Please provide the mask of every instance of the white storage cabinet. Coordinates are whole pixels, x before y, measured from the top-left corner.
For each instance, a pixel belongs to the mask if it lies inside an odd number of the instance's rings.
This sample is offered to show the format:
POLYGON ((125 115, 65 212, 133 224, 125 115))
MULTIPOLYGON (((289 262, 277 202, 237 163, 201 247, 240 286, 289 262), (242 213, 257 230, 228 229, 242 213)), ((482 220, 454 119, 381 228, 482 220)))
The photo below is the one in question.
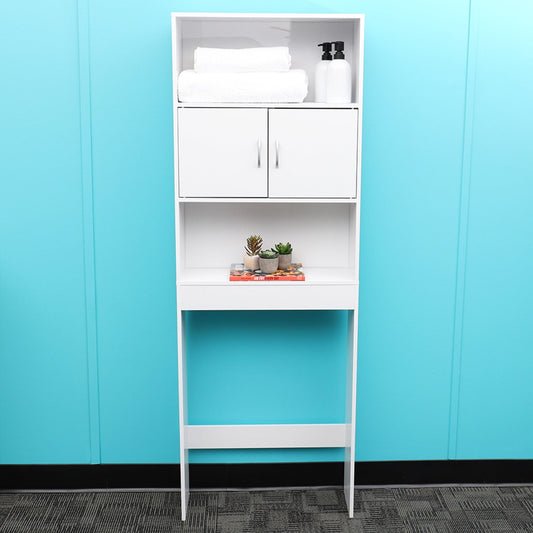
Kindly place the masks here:
POLYGON ((364 15, 220 14, 172 13, 175 173, 176 253, 180 452, 182 520, 185 520, 189 493, 188 454, 189 449, 335 447, 345 448, 345 469, 344 484, 348 514, 353 517, 354 483, 360 211, 364 15), (347 310, 348 314, 345 422, 341 424, 205 425, 188 424, 186 354, 184 312, 199 310, 347 310), (177 78, 182 69, 192 68, 195 46, 226 47, 289 46, 293 67, 306 69, 311 83, 308 96, 302 104, 200 104, 178 102, 177 78), (245 240, 252 232, 260 232, 267 246, 280 240, 292 242, 295 248, 294 260, 304 263, 306 282, 229 282, 229 265, 241 261, 245 240), (314 103, 314 68, 320 57, 319 41, 345 40, 346 57, 353 67, 352 102, 333 105, 314 103), (324 248, 336 250, 336 254, 323 254, 324 248))
POLYGON ((179 182, 179 197, 205 197, 338 198, 356 198, 356 183, 357 109, 322 109, 182 108, 178 110, 179 182))

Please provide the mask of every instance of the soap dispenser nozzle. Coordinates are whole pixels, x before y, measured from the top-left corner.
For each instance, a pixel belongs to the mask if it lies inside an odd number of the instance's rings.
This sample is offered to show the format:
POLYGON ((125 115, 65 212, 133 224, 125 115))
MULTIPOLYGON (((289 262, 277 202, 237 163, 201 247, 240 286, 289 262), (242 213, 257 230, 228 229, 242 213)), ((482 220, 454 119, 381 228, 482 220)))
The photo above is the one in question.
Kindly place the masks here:
POLYGON ((336 41, 334 42, 335 52, 334 59, 345 59, 344 48, 344 41, 336 41))
POLYGON ((323 54, 322 55, 322 60, 332 60, 331 49, 332 51, 332 43, 330 42, 326 42, 318 44, 319 47, 322 47, 323 54))

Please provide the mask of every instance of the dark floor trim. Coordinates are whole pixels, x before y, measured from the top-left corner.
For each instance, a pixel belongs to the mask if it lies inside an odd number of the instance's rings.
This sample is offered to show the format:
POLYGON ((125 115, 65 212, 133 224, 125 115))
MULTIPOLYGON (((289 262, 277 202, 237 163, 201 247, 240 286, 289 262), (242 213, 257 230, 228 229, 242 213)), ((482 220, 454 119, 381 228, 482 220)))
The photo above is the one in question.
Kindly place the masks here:
MULTIPOLYGON (((0 490, 142 488, 179 488, 179 465, 171 464, 101 464, 97 465, 0 465, 0 490)), ((475 460, 471 461, 420 461, 356 462, 356 485, 412 484, 497 483, 533 483, 533 460, 475 460)), ((323 462, 317 463, 233 464, 190 464, 191 488, 233 488, 319 486, 343 485, 343 462, 323 462)))

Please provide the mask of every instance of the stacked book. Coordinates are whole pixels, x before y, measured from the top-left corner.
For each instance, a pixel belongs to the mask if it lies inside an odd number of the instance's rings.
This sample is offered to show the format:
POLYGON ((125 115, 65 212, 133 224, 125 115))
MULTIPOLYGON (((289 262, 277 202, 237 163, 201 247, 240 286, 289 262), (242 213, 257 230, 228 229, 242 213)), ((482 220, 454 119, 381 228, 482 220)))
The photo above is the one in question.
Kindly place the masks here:
POLYGON ((229 281, 305 281, 305 275, 303 270, 302 263, 293 263, 287 270, 278 270, 270 274, 266 274, 258 270, 252 271, 244 268, 244 264, 240 263, 241 264, 232 264, 230 270, 229 281))

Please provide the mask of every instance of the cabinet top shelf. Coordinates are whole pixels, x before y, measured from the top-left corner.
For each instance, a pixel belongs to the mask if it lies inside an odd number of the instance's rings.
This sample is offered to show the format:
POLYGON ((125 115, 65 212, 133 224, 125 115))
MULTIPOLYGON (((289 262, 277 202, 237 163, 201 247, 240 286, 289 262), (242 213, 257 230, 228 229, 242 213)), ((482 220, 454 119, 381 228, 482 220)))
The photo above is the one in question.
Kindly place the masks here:
POLYGON ((248 19, 267 20, 286 20, 309 21, 327 21, 331 22, 338 21, 344 21, 364 19, 365 14, 333 14, 315 13, 311 14, 285 13, 216 13, 172 12, 172 18, 204 21, 217 20, 244 20, 248 19))
POLYGON ((320 109, 359 109, 359 103, 347 103, 337 104, 313 102, 293 103, 219 103, 213 102, 208 103, 198 102, 199 103, 191 102, 177 102, 177 108, 266 108, 271 109, 282 108, 307 109, 305 108, 320 109))

